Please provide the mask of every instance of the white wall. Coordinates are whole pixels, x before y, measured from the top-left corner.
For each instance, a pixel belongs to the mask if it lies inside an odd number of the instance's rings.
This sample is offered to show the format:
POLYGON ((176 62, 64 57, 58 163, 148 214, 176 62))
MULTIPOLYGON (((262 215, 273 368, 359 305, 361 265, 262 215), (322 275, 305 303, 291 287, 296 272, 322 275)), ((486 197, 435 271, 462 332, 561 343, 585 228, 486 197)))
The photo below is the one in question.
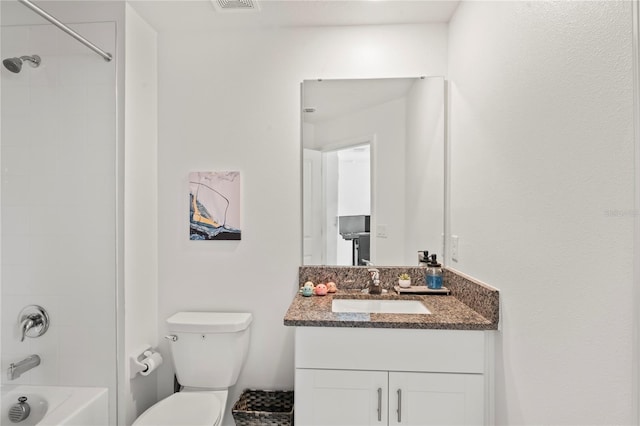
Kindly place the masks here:
MULTIPOLYGON (((364 78, 446 74, 446 25, 415 25, 293 29, 254 32, 184 33, 160 33, 159 41, 159 332, 166 332, 165 318, 178 310, 252 311, 254 318, 250 352, 238 383, 230 394, 228 409, 244 387, 293 388, 293 332, 282 325, 283 317, 296 290, 298 267, 301 263, 300 136, 300 81, 313 78, 364 78), (239 170, 242 174, 242 242, 196 242, 188 240, 188 172, 205 170, 239 170)), ((172 391, 172 370, 166 367, 160 371, 159 388, 162 397, 172 391)), ((231 423, 231 414, 227 413, 226 423, 231 423)))
POLYGON ((451 85, 451 231, 460 237, 460 261, 452 266, 501 289, 502 329, 497 340, 496 367, 496 424, 561 424, 572 425, 633 423, 632 383, 632 267, 634 187, 632 110, 631 2, 465 2, 460 5, 449 27, 449 65, 451 85))
MULTIPOLYGON (((125 11, 125 142, 124 165, 125 170, 124 209, 125 218, 124 229, 125 274, 124 317, 125 321, 124 352, 126 357, 139 355, 147 344, 155 348, 158 342, 157 329, 157 241, 158 237, 157 216, 158 187, 157 166, 157 33, 127 4, 125 11)), ((120 377, 124 391, 120 411, 120 424, 131 424, 136 417, 157 400, 157 373, 145 377, 138 375, 131 380, 129 374, 130 365, 127 359, 120 377)))
POLYGON ((405 189, 404 244, 404 262, 399 264, 413 265, 418 263, 417 252, 427 250, 432 254, 436 253, 441 262, 443 258, 442 237, 444 226, 444 163, 445 137, 444 133, 445 95, 445 80, 440 77, 432 77, 415 81, 407 97, 406 149, 405 154, 405 189))

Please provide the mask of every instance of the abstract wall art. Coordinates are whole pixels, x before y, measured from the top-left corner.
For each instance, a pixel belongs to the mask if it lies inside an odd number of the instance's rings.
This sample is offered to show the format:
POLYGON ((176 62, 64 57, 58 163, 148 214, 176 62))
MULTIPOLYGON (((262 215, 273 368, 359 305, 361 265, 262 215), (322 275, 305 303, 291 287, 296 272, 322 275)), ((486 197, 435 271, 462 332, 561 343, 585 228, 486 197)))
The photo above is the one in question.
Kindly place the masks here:
POLYGON ((189 174, 190 204, 190 240, 241 240, 240 217, 240 172, 232 171, 230 172, 193 172, 189 174))

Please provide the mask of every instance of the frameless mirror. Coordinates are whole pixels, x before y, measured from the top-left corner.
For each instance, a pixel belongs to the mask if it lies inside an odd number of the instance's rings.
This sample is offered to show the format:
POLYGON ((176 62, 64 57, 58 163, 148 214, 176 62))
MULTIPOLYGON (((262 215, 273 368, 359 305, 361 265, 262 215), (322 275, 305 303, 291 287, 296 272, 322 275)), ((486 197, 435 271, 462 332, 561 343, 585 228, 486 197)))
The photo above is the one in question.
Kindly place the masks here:
POLYGON ((303 265, 418 265, 417 251, 430 250, 443 259, 445 155, 445 81, 443 77, 340 80, 305 80, 302 84, 303 265))

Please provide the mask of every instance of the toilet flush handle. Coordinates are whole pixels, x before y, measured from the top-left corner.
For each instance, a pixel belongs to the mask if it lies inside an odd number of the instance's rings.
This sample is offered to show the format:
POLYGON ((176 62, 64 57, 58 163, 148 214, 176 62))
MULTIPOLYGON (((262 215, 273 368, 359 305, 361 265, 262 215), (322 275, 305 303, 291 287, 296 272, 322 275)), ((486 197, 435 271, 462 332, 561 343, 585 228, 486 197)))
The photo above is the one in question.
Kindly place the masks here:
POLYGON ((173 341, 171 342, 176 342, 178 339, 179 338, 175 335, 168 335, 163 338, 173 341))

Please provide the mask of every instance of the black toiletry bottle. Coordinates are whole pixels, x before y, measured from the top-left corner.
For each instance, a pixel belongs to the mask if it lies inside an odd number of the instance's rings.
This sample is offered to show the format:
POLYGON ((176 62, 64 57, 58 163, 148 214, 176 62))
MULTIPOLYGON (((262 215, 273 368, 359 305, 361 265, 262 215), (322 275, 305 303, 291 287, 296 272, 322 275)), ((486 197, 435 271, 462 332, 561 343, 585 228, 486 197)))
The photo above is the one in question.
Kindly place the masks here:
POLYGON ((426 275, 425 278, 428 289, 441 289, 443 284, 443 274, 441 264, 437 262, 437 255, 432 253, 430 260, 427 265, 426 275))
POLYGON ((429 258, 428 260, 429 254, 428 250, 423 250, 425 251, 418 251, 418 266, 427 266, 428 264, 429 258))

